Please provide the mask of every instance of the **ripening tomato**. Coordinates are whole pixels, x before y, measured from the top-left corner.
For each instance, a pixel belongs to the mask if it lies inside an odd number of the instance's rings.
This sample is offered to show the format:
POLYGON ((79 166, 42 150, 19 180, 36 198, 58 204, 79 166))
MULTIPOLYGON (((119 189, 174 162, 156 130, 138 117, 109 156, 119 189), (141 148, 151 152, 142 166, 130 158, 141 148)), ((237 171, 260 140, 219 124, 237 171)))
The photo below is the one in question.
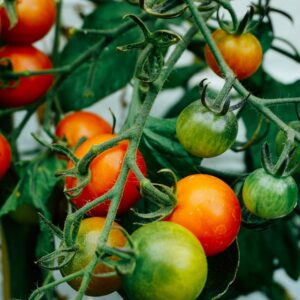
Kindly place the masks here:
POLYGON ((132 235, 133 246, 136 252, 136 264, 133 273, 122 275, 122 281, 125 292, 131 300, 194 300, 200 295, 205 285, 207 277, 207 262, 205 254, 201 245, 194 235, 180 225, 168 222, 155 222, 143 226, 137 230, 132 235))
POLYGON ((77 111, 67 115, 57 124, 56 131, 56 136, 61 138, 65 138, 68 144, 72 148, 76 146, 81 138, 90 138, 99 135, 104 134, 108 134, 112 133, 112 127, 109 123, 99 116, 93 113, 84 111, 77 111))
POLYGON ((195 101, 183 109, 178 118, 176 124, 176 133, 181 145, 190 153, 198 157, 208 158, 217 156, 223 153, 232 146, 236 139, 238 131, 238 122, 233 112, 228 112, 224 115, 218 115, 203 106, 200 101, 195 101))
MULTIPOLYGON (((92 161, 90 166, 91 174, 91 179, 88 185, 83 190, 79 196, 75 198, 71 198, 71 200, 76 207, 80 208, 88 202, 92 201, 105 193, 113 187, 119 175, 128 146, 128 141, 123 141, 112 148, 105 151, 100 154, 92 161)), ((132 171, 130 171, 127 178, 120 204, 118 210, 118 215, 123 214, 137 202, 140 197, 140 194, 138 188, 138 180, 132 171)), ((82 143, 75 152, 75 154, 78 158, 82 158, 91 148, 94 145, 103 143, 115 137, 113 134, 104 134, 89 139, 82 143)), ((108 200, 93 208, 89 213, 92 216, 103 216, 107 214, 109 207, 110 201, 108 200)), ((146 165, 141 153, 137 150, 136 159, 137 163, 143 174, 146 174, 146 165)), ((68 189, 76 186, 77 179, 70 177, 66 177, 66 188, 68 189)), ((71 168, 73 164, 70 161, 67 168, 71 168)))
MULTIPOLYGON (((20 78, 19 82, 12 82, 10 86, 0 90, 0 106, 7 107, 18 107, 30 104, 40 99, 49 89, 53 81, 53 75, 39 75, 20 78)), ((42 52, 31 46, 17 46, 9 45, 4 47, 0 48, 0 58, 7 58, 11 60, 14 72, 27 71, 38 71, 50 69, 52 68, 52 64, 49 58, 42 52)))
POLYGON ((2 29, 1 38, 7 42, 11 44, 30 44, 44 37, 48 32, 54 23, 56 16, 56 7, 55 0, 17 0, 16 11, 17 9, 18 20, 17 24, 12 28, 4 8, 0 9, 0 17, 2 20, 2 29))
POLYGON ((177 197, 178 203, 172 214, 166 220, 177 223, 189 229, 200 241, 205 251, 206 255, 214 255, 223 251, 232 244, 238 234, 241 222, 241 210, 239 202, 233 190, 223 181, 213 176, 204 174, 196 174, 181 179, 177 184, 177 197))
MULTIPOLYGON (((249 77, 256 72, 261 64, 262 60, 262 49, 260 43, 254 35, 250 33, 244 33, 240 35, 236 35, 227 33, 221 29, 217 29, 217 30, 213 32, 212 36, 224 59, 227 64, 232 70, 240 81, 249 77)), ((220 76, 222 76, 220 69, 208 45, 206 45, 204 53, 205 57, 207 63, 214 72, 220 76)))
POLYGON ((292 176, 282 177, 274 176, 268 173, 262 168, 254 171, 245 180, 242 191, 244 203, 248 210, 255 215, 267 219, 274 219, 284 217, 293 211, 297 204, 298 196, 298 189, 296 183, 292 176))
MULTIPOLYGON (((72 260, 65 266, 61 270, 62 275, 66 276, 83 269, 91 262, 95 254, 97 243, 103 229, 105 222, 105 218, 97 217, 91 217, 93 218, 88 218, 81 221, 76 242, 78 249, 72 260)), ((86 295, 93 296, 99 296, 106 295, 115 291, 121 287, 121 281, 119 276, 115 275, 108 277, 102 277, 92 276, 91 280, 86 291, 86 295)), ((107 245, 111 247, 120 248, 125 246, 127 241, 121 230, 121 226, 115 222, 114 223, 108 237, 107 245)), ((107 273, 113 272, 113 269, 99 262, 94 269, 93 274, 98 275, 104 275, 107 273)), ((79 290, 82 278, 80 277, 68 282, 68 284, 76 290, 79 290)), ((118 258, 112 257, 113 260, 118 258)))
POLYGON ((1 134, 0 135, 0 179, 5 175, 10 166, 11 160, 11 148, 9 143, 5 137, 1 134))

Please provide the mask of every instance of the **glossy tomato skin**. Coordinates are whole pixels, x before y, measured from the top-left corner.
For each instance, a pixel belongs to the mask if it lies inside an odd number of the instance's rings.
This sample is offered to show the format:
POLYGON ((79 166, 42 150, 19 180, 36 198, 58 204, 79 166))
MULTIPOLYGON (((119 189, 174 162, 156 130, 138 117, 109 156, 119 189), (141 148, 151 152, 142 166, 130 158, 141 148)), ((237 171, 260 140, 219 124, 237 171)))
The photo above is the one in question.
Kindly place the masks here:
MULTIPOLYGON (((113 187, 119 175, 128 146, 128 141, 123 141, 114 147, 105 151, 96 157, 92 162, 90 166, 91 172, 91 179, 89 183, 78 197, 70 199, 77 208, 80 208, 89 202, 104 194, 113 187)), ((140 198, 140 194, 138 188, 138 180, 132 171, 130 171, 127 178, 120 204, 116 214, 121 215, 128 211, 140 198)), ((94 145, 103 143, 115 137, 113 134, 104 134, 89 139, 79 146, 75 153, 75 155, 79 158, 83 157, 90 149, 94 145)), ((92 216, 105 216, 109 210, 110 199, 93 208, 89 213, 92 216)), ((146 175, 146 165, 141 153, 137 150, 136 161, 143 174, 146 175)), ((66 181, 66 187, 69 188, 76 186, 76 179, 67 176, 66 181)), ((68 168, 71 168, 72 163, 68 163, 68 168)))
MULTIPOLYGON (((287 139, 286 135, 283 131, 279 131, 276 137, 276 151, 278 156, 280 155, 287 141, 287 139)), ((300 161, 300 145, 298 142, 296 151, 290 162, 289 167, 291 168, 296 166, 300 161)), ((298 132, 300 132, 300 121, 293 121, 287 124, 298 132)), ((299 179, 300 175, 300 166, 296 169, 295 174, 299 179)))
POLYGON ((16 25, 11 29, 10 23, 4 8, 0 9, 0 16, 2 20, 2 29, 1 38, 7 42, 11 44, 30 44, 39 40, 45 36, 53 25, 55 21, 56 15, 56 6, 54 0, 18 0, 16 8, 17 9, 18 21, 16 25))
POLYGON ((284 178, 280 177, 276 177, 267 173, 263 168, 254 171, 247 177, 244 183, 242 192, 244 204, 251 213, 262 218, 269 219, 274 219, 286 216, 293 211, 297 204, 298 196, 298 190, 297 185, 293 178, 290 176, 284 178))
MULTIPOLYGON (((37 75, 39 76, 22 77, 16 87, 12 82, 11 87, 0 89, 0 106, 7 107, 18 107, 28 105, 40 99, 49 89, 53 81, 53 75, 37 75)), ((52 64, 49 58, 42 52, 31 46, 17 46, 9 45, 4 47, 0 48, 0 58, 7 58, 11 60, 14 72, 29 71, 38 71, 50 69, 52 68, 52 64)))
POLYGON ((99 116, 93 113, 85 111, 77 111, 67 115, 57 124, 56 129, 56 135, 60 138, 65 138, 69 146, 73 148, 77 145, 81 138, 90 138, 99 135, 104 134, 108 134, 112 133, 112 127, 109 123, 99 116))
POLYGON ((207 256, 211 256, 222 252, 232 244, 238 234, 241 222, 241 209, 237 198, 233 190, 223 181, 213 176, 204 174, 196 174, 181 179, 177 184, 177 197, 178 203, 172 214, 168 217, 168 221, 177 223, 189 229, 200 241, 207 256))
POLYGON ((225 152, 229 148, 230 148, 235 141, 238 130, 238 125, 237 120, 234 114, 230 112, 222 116, 214 113, 210 111, 201 104, 200 101, 196 101, 187 106, 180 114, 177 120, 176 127, 176 134, 182 146, 190 153, 198 157, 203 157, 207 158, 217 156, 225 152))
POLYGON ((132 234, 132 238, 137 256, 136 265, 133 273, 122 276, 122 281, 124 289, 129 298, 133 300, 164 300, 168 299, 177 300, 193 300, 197 298, 201 292, 205 284, 207 277, 207 261, 202 247, 198 240, 187 230, 180 225, 168 222, 157 222, 142 226, 132 234))
MULTIPOLYGON (((105 222, 105 218, 95 217, 88 218, 81 221, 76 243, 79 248, 74 257, 68 264, 61 269, 62 276, 65 276, 81 270, 87 266, 93 260, 99 237, 103 229, 105 222)), ((93 276, 86 291, 86 295, 91 296, 100 296, 109 294, 115 291, 121 287, 121 281, 118 275, 110 277, 97 277, 93 276)), ((113 227, 110 232, 107 243, 108 246, 112 247, 121 248, 125 246, 127 241, 121 230, 121 226, 114 222, 113 227)), ((110 268, 101 263, 98 263, 95 268, 93 274, 104 274, 114 271, 110 268)), ((76 290, 79 290, 82 279, 81 277, 68 282, 68 284, 76 290)))
MULTIPOLYGON (((260 43, 254 35, 250 33, 244 33, 240 35, 234 35, 227 33, 221 29, 217 29, 217 30, 213 32, 212 36, 224 59, 227 64, 232 70, 236 76, 239 80, 243 80, 249 77, 256 72, 261 64, 262 58, 262 49, 260 43)), ((220 69, 209 48, 207 44, 204 50, 205 58, 207 63, 214 72, 220 76, 222 76, 220 69)))
POLYGON ((11 148, 9 143, 5 137, 1 134, 0 135, 0 179, 5 175, 8 170, 10 166, 12 154, 11 156, 11 148))

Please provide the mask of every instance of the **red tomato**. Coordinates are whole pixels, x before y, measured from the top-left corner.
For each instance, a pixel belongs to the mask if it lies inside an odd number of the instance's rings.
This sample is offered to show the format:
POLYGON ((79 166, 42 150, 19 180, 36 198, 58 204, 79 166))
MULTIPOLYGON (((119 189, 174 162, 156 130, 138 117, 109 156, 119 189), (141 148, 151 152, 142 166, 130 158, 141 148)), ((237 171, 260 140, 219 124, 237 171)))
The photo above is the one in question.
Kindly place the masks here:
POLYGON ((0 179, 5 175, 10 166, 11 160, 11 148, 9 143, 6 139, 1 133, 0 136, 0 179))
POLYGON ((54 0, 17 0, 17 4, 16 9, 17 9, 18 21, 16 25, 11 29, 10 22, 3 7, 0 11, 0 16, 2 20, 2 31, 1 38, 7 42, 11 44, 30 44, 44 37, 48 32, 54 23, 56 16, 56 5, 54 0))
MULTIPOLYGON (((217 29, 217 30, 213 32, 212 36, 223 57, 225 61, 235 74, 240 81, 249 77, 256 72, 260 65, 262 60, 262 49, 260 43, 254 35, 250 33, 246 33, 239 35, 235 35, 227 33, 221 29, 217 29)), ((206 61, 212 70, 221 77, 221 72, 217 63, 212 53, 207 45, 205 47, 205 57, 206 61)))
POLYGON ((109 123, 99 116, 93 113, 89 112, 82 111, 78 111, 67 115, 57 124, 56 131, 56 136, 66 139, 69 146, 74 148, 82 137, 90 138, 102 134, 108 134, 112 133, 112 127, 109 123))
MULTIPOLYGON (((12 82, 12 86, 4 89, 0 89, 0 105, 6 107, 18 107, 30 104, 40 99, 49 89, 53 81, 53 75, 37 75, 39 76, 21 77, 16 87, 12 82)), ((42 52, 31 46, 15 46, 10 45, 0 48, 0 58, 7 58, 11 60, 14 72, 27 71, 38 71, 52 68, 52 64, 49 58, 42 52)))
MULTIPOLYGON (((123 141, 112 148, 105 151, 96 157, 92 162, 90 166, 91 172, 91 179, 89 183, 78 197, 70 199, 77 208, 80 208, 89 202, 104 194, 113 187, 119 175, 128 146, 128 141, 123 141)), ((130 171, 127 178, 120 204, 118 210, 118 215, 124 214, 129 209, 137 202, 140 197, 140 194, 138 188, 138 180, 132 171, 130 171)), ((113 134, 104 134, 86 140, 75 152, 75 154, 78 158, 82 158, 91 148, 94 145, 103 143, 115 137, 113 134)), ((103 216, 107 214, 109 207, 110 201, 108 200, 92 209, 89 213, 92 216, 103 216)), ((137 150, 136 160, 143 174, 146 174, 146 165, 141 153, 137 150)), ((66 177, 66 186, 68 189, 76 186, 76 178, 66 177)), ((68 168, 72 168, 72 163, 69 161, 68 168)))
POLYGON ((180 224, 190 230, 200 241, 207 255, 215 255, 225 250, 235 239, 239 231, 241 220, 241 209, 237 198, 233 190, 223 181, 211 175, 199 174, 186 177, 177 183, 177 194, 178 204, 167 220, 173 222, 180 224))

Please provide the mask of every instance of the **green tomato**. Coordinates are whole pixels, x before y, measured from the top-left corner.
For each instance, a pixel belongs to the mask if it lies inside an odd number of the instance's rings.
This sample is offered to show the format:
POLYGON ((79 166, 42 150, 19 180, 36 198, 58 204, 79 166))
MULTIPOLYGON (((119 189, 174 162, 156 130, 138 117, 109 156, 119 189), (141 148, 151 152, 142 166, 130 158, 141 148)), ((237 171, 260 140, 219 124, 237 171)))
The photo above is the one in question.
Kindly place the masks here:
POLYGON ((256 170, 247 177, 244 183, 242 192, 244 204, 251 213, 262 218, 269 219, 274 219, 286 216, 294 209, 297 204, 298 192, 297 184, 291 176, 285 177, 276 177, 267 173, 263 168, 256 170))
MULTIPOLYGON (((283 150, 285 144, 287 140, 286 134, 281 130, 282 131, 279 131, 276 137, 276 149, 277 155, 280 155, 283 150)), ((290 165, 288 166, 293 167, 300 163, 300 147, 299 142, 295 153, 295 154, 291 160, 290 165)), ((300 121, 293 121, 288 124, 288 125, 297 131, 300 132, 300 121)), ((296 175, 300 176, 300 166, 296 169, 295 174, 296 175)))
POLYGON ((193 300, 197 298, 201 292, 205 284, 207 277, 207 260, 203 249, 200 243, 192 233, 180 225, 168 222, 158 222, 145 225, 137 230, 132 234, 132 238, 137 255, 135 268, 132 274, 123 275, 122 280, 124 289, 126 293, 131 300, 164 300, 168 299, 177 300, 193 300))
POLYGON ((231 111, 224 115, 218 115, 204 107, 199 101, 196 101, 187 106, 180 114, 177 120, 176 129, 177 136, 182 146, 190 153, 198 157, 208 158, 217 156, 223 153, 232 146, 236 138, 238 130, 238 124, 235 116, 231 111))

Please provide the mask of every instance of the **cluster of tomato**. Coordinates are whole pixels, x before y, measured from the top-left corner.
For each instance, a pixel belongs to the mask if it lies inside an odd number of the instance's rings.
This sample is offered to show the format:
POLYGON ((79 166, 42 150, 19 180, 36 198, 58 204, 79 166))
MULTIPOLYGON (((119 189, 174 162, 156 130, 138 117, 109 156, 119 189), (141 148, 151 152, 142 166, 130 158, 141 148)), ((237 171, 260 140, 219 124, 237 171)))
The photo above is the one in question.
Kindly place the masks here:
MULTIPOLYGON (((113 270, 99 263, 94 272, 99 276, 93 276, 86 292, 89 295, 102 295, 115 291, 122 285, 130 299, 157 299, 178 298, 195 299, 201 292, 205 284, 207 276, 207 255, 215 255, 223 251, 231 245, 238 233, 241 221, 241 209, 236 195, 228 185, 219 179, 210 175, 196 174, 182 179, 177 183, 176 192, 178 203, 172 214, 165 221, 145 225, 133 233, 131 237, 136 251, 136 266, 132 274, 103 278, 103 274, 113 270)), ((56 131, 57 136, 65 139, 70 147, 76 146, 82 137, 88 138, 73 153, 80 159, 94 146, 106 142, 114 137, 111 126, 99 116, 89 112, 78 111, 68 114, 57 124, 56 131)), ((83 189, 80 195, 70 199, 75 207, 79 208, 101 196, 113 187, 120 173, 128 145, 126 140, 107 150, 95 157, 90 165, 91 177, 90 181, 83 189)), ((89 211, 89 217, 81 221, 77 241, 79 248, 71 262, 62 268, 61 272, 65 276, 81 270, 91 261, 97 245, 97 238, 101 233, 110 202, 106 200, 89 211)), ((135 205, 140 197, 138 186, 139 182, 131 170, 125 184, 123 194, 118 208, 117 215, 122 215, 135 205)), ((115 223, 108 239, 108 246, 115 247, 125 247, 126 239, 119 225, 115 223)), ((146 165, 141 153, 137 150, 136 161, 142 173, 146 175, 146 165)), ((66 189, 74 188, 77 183, 75 178, 66 177, 66 189)), ((81 278, 69 282, 72 287, 76 289, 80 288, 81 278)), ((69 161, 68 168, 72 167, 73 163, 69 161)))
MULTIPOLYGON (((42 52, 31 45, 45 36, 55 22, 56 10, 55 0, 23 0, 17 2, 16 8, 18 19, 16 26, 11 26, 7 13, 4 7, 0 7, 0 40, 6 44, 0 48, 0 66, 4 67, 10 65, 14 72, 41 71, 52 68, 51 60, 42 52)), ((38 76, 32 76, 15 81, 9 82, 7 87, 5 83, 0 83, 0 108, 8 108, 24 106, 39 100, 49 89, 53 81, 53 76, 49 75, 42 75, 38 76)), ((11 156, 11 151, 9 143, 2 134, 0 137, 1 148, 0 155, 0 163, 1 167, 0 174, 0 178, 4 175, 10 166, 11 156)))
MULTIPOLYGON (((151 223, 141 227, 130 236, 136 254, 134 271, 129 274, 105 276, 114 270, 100 262, 96 266, 86 294, 94 296, 105 295, 123 287, 130 299, 196 299, 204 288, 208 273, 207 257, 219 254, 228 248, 235 240, 241 224, 241 210, 239 202, 234 192, 225 182, 211 175, 195 174, 182 179, 177 183, 176 190, 177 206, 164 222, 151 223)), ((51 62, 47 56, 30 45, 44 36, 53 24, 55 17, 55 4, 53 0, 23 0, 17 3, 18 22, 16 26, 11 28, 4 9, 0 9, 1 25, 1 39, 10 44, 0 48, 0 63, 5 64, 9 60, 15 72, 30 71, 40 71, 52 68, 51 62), (35 16, 30 9, 34 3, 42 6, 41 11, 35 16), (31 21, 37 27, 32 30, 31 21)), ((179 141, 188 152, 199 157, 213 157, 225 152, 235 141, 238 129, 236 117, 231 111, 223 115, 217 114, 203 106, 199 100, 184 109, 178 118, 176 131, 179 141)), ((293 209, 297 200, 297 189, 290 178, 275 177, 262 170, 257 170, 247 178, 244 186, 243 195, 244 202, 251 212, 265 218, 277 218, 285 215, 293 209), (272 208, 272 214, 264 213, 270 209, 268 202, 270 193, 280 199, 278 208, 272 208), (272 189, 266 191, 265 176, 272 184, 272 189), (278 190, 283 192, 278 197, 278 190)), ((65 140, 69 147, 75 149, 74 155, 80 159, 95 145, 99 145, 116 137, 110 124, 100 117, 90 112, 77 111, 67 115, 56 125, 56 136, 65 140), (80 145, 81 138, 87 139, 80 145)), ((113 187, 117 180, 121 170, 128 146, 128 141, 123 141, 103 152, 93 159, 90 166, 91 179, 78 196, 71 198, 74 207, 79 208, 103 195, 113 187)), ((60 270, 64 277, 85 268, 94 257, 98 239, 101 234, 110 203, 109 199, 89 211, 89 216, 81 221, 77 238, 78 249, 70 262, 60 270)), ((40 99, 51 86, 53 79, 52 75, 38 75, 20 79, 15 85, 0 89, 0 105, 4 107, 17 107, 30 104, 40 99)), ((234 66, 239 61, 236 56, 228 56, 222 47, 228 39, 228 47, 235 42, 241 45, 241 49, 246 49, 244 38, 256 49, 260 46, 253 36, 230 36, 220 30, 213 34, 224 58, 239 79, 244 79, 252 75, 257 69, 261 61, 261 47, 254 65, 249 66, 247 73, 239 73, 239 68, 234 66)), ((139 181, 131 170, 128 175, 118 209, 117 215, 122 215, 135 205, 140 197, 139 181)), ((108 238, 107 245, 116 248, 126 247, 128 242, 120 225, 114 223, 108 238)), ((0 135, 0 178, 4 175, 9 167, 8 159, 2 161, 2 157, 11 157, 9 143, 0 135)), ((220 74, 219 68, 207 47, 205 53, 207 62, 216 73, 220 74)), ((142 173, 146 176, 147 168, 142 154, 137 150, 136 161, 142 173)), ((77 178, 67 177, 65 185, 68 190, 77 186, 77 178)), ((78 290, 83 279, 79 277, 69 282, 74 289, 78 290)), ((281 132, 278 138, 280 146, 284 143, 281 132)), ((67 168, 72 168, 73 164, 70 160, 67 168)), ((246 53, 242 59, 244 65, 246 53)))

